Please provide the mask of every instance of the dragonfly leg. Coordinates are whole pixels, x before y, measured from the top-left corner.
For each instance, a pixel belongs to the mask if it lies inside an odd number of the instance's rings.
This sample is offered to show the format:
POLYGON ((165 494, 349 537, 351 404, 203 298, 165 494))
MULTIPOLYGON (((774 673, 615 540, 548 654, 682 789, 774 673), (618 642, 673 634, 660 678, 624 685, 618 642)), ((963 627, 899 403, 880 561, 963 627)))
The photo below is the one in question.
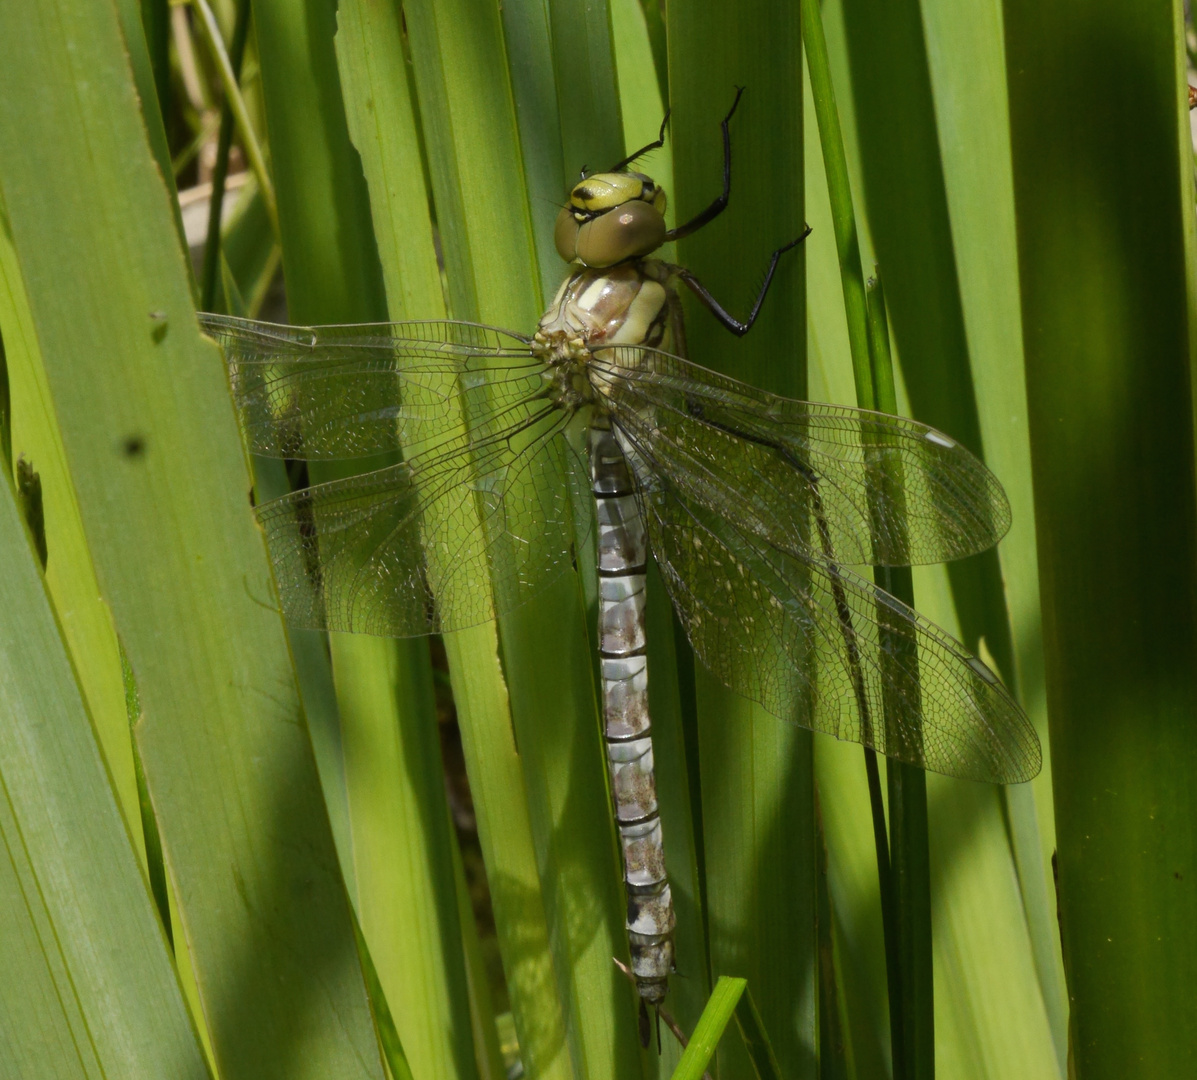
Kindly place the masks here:
POLYGON ((666 233, 666 240, 675 240, 691 234, 717 217, 728 206, 731 178, 731 150, 729 128, 729 123, 736 110, 744 88, 739 86, 731 108, 721 123, 724 157, 723 180, 723 191, 710 205, 689 221, 666 233))
POLYGON ((666 129, 672 109, 667 108, 656 140, 642 147, 610 168, 609 172, 621 172, 636 159, 649 152, 663 147, 666 129))
POLYGON ((808 224, 798 237, 777 249, 773 253, 764 279, 747 319, 743 321, 738 320, 725 309, 690 271, 682 267, 675 268, 676 275, 689 287, 703 304, 726 329, 737 336, 744 336, 755 322, 771 284, 777 266, 782 255, 802 242, 812 231, 808 224))

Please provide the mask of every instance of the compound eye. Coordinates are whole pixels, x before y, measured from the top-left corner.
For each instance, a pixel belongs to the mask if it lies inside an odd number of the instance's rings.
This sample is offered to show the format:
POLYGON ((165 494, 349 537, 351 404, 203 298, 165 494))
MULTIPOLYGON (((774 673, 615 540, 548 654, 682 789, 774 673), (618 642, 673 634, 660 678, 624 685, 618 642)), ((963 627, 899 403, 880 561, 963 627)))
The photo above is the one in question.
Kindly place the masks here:
MULTIPOLYGON (((664 242, 666 229, 664 219, 654 206, 641 201, 632 201, 616 207, 584 224, 578 229, 575 244, 576 257, 586 266, 601 268, 650 253, 664 242)), ((561 235, 562 222, 559 216, 557 236, 561 235)))
POLYGON ((554 235, 556 249, 563 260, 570 263, 578 257, 577 247, 578 243, 579 225, 571 208, 567 206, 561 210, 557 218, 554 235))

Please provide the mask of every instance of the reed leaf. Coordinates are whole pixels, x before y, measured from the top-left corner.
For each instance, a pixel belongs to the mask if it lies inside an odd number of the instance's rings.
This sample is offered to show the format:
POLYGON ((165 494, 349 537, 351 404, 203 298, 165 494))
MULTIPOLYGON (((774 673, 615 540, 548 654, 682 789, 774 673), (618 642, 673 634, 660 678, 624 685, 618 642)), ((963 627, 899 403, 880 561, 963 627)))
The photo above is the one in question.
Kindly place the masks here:
POLYGON ((1070 1067, 1080 1077, 1171 1075, 1186 1069, 1195 1052, 1193 878, 1194 670, 1194 440, 1192 407, 1194 198, 1179 5, 1120 6, 1109 2, 1054 10, 1012 0, 1005 7, 1013 182, 1038 546, 1059 866, 1059 915, 1070 1003, 1070 1067), (1095 69, 1106 75, 1079 116, 1063 105, 1095 69))
MULTIPOLYGON (((1039 638, 1027 454, 1022 433, 1021 356, 1010 344, 1009 320, 1017 320, 1016 275, 1011 258, 1013 213, 1009 185, 1008 147, 1002 143, 1005 116, 1000 78, 1001 35, 989 29, 994 12, 982 4, 969 13, 926 4, 926 48, 935 104, 937 154, 941 154, 952 227, 935 242, 954 246, 974 380, 987 452, 1015 507, 1015 528, 999 549, 1012 602, 1018 668, 998 666, 1007 680, 1029 688, 1028 708, 1041 724, 1044 716, 1033 673, 1039 638)), ((1019 846, 1014 877, 1001 803, 963 784, 931 777, 929 784, 936 978, 937 1059, 941 1070, 957 1076, 990 1066, 1057 1075, 1059 1046, 1044 1057, 1049 995, 1060 1003, 1058 969, 1052 962, 1052 908, 1043 888, 1040 838, 1031 791, 1008 789, 1004 796, 1019 846), (957 937, 975 919, 986 919, 1009 937, 968 942, 957 937), (1035 943, 1033 964, 1022 963, 1029 945, 1035 943), (948 1003, 973 1002, 967 1010, 948 1003)), ((831 797, 826 800, 833 890, 849 947, 848 980, 864 989, 879 975, 874 962, 855 970, 877 942, 860 875, 869 840, 854 823, 858 817, 831 797)), ((857 112, 875 109, 876 94, 901 96, 903 83, 880 80, 869 59, 860 62, 861 84, 853 87, 855 57, 845 45, 843 16, 838 5, 828 4, 825 14, 838 102, 849 147, 849 171, 859 192, 861 181, 857 112)), ((827 360, 847 344, 839 313, 812 306, 812 333, 819 343, 824 392, 831 400, 846 400, 846 375, 827 360)), ((920 610, 950 629, 957 621, 940 570, 915 571, 920 610)), ((884 193, 890 230, 907 228, 900 257, 910 262, 920 251, 926 221, 913 221, 892 192, 884 193)), ((870 199, 867 215, 857 203, 866 263, 875 257, 871 241, 875 210, 870 199)), ((880 1020, 875 992, 856 996, 853 1024, 868 1014, 880 1020)), ((923 362, 923 353, 907 354, 897 338, 902 375, 923 362)), ((818 281, 832 268, 824 259, 812 262, 811 287, 827 291, 818 281)), ((895 158, 881 183, 908 184, 895 158)), ((842 749, 820 745, 820 775, 842 749)), ((817 234, 811 240, 812 260, 822 249, 817 234)), ((868 804, 857 795, 860 815, 868 804)), ((1035 785, 1051 783, 1045 773, 1035 785)))
POLYGON ((136 734, 180 912, 176 935, 189 949, 222 1076, 383 1075, 352 930, 280 619, 273 609, 265 550, 245 507, 249 482, 217 352, 197 332, 188 277, 172 226, 171 199, 150 153, 115 14, 109 7, 65 1, 25 13, 2 12, 0 94, 27 106, 5 111, 0 126, 0 185, 101 596, 112 612, 138 685, 144 713, 136 734), (65 288, 62 266, 75 268, 65 288))
POLYGON ((44 1075, 82 1077, 104 1074, 139 1077, 167 1076, 205 1080, 209 1072, 173 967, 170 950, 118 804, 25 523, 19 513, 10 479, 0 482, 0 601, 8 615, 0 624, 0 776, 6 796, 0 803, 0 831, 8 856, 0 865, 0 914, 6 930, 0 937, 0 1014, 4 1020, 2 1073, 7 1076, 44 1075))
MULTIPOLYGON (((338 709, 351 846, 341 857, 352 879, 361 927, 412 1073, 470 1079, 476 1071, 449 816, 445 796, 427 643, 333 634, 329 643, 338 709)), ((366 185, 350 139, 333 40, 336 29, 333 11, 324 4, 255 4, 290 317, 299 323, 356 322, 386 319, 386 307, 366 185)), ((362 470, 358 462, 309 467, 312 481, 332 480, 362 470)))
MULTIPOLYGON (((756 993, 783 1073, 800 1077, 813 1071, 815 1054, 815 863, 811 737, 727 690, 696 666, 705 886, 712 975, 747 976, 756 993)), ((731 126, 733 173, 731 205, 715 222, 678 244, 678 259, 733 311, 746 313, 772 251, 802 232, 801 47, 798 9, 685 2, 667 8, 671 121, 677 222, 684 222, 708 204, 720 191, 722 150, 718 126, 740 85, 746 89, 731 126)), ((804 254, 800 246, 780 266, 756 327, 740 342, 730 337, 699 305, 686 298, 689 350, 695 361, 789 396, 805 397, 804 254)), ((750 1076, 752 1067, 742 1046, 732 1041, 719 1047, 720 1077, 750 1076)))

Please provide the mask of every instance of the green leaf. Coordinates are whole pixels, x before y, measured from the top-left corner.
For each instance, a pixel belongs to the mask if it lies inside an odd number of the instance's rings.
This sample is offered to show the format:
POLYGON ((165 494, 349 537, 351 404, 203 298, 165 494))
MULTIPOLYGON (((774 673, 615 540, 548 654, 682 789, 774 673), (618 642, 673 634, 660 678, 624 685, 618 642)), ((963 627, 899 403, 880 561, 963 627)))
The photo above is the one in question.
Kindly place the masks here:
POLYGON ((6 375, 12 406, 11 459, 28 461, 41 476, 47 533, 46 585, 63 628, 63 634, 112 777, 113 785, 137 846, 141 847, 139 802, 118 646, 110 611, 101 597, 61 439, 42 365, 37 337, 8 217, 0 205, 0 329, 3 333, 6 375))
POLYGON ((0 93, 28 104, 0 117, 0 183, 101 594, 110 606, 139 687, 144 714, 137 736, 180 910, 179 931, 193 960, 222 1076, 382 1076, 363 980, 354 958, 352 930, 280 619, 272 606, 266 553, 247 506, 248 478, 218 353, 197 331, 186 270, 173 233, 170 197, 150 155, 115 16, 110 7, 65 0, 25 12, 0 11, 0 93), (76 270, 63 282, 64 259, 76 270))
POLYGON ((0 603, 7 614, 0 627, 0 785, 0 833, 7 856, 0 863, 0 970, 0 1016, 4 1017, 0 1076, 61 1078, 97 1076, 207 1078, 208 1070, 181 994, 167 944, 114 795, 30 543, 8 482, 0 482, 0 603))
POLYGON ((774 1053, 760 1014, 754 1002, 749 988, 745 986, 744 992, 736 1006, 736 1019, 750 1058, 759 1080, 781 1080, 783 1075, 774 1053))
POLYGON ((735 1014, 739 1003, 747 988, 747 980, 722 975, 718 980, 709 998, 682 1058, 672 1075, 671 1080, 701 1080, 730 1021, 735 1014))
POLYGON ((1082 1078, 1180 1075, 1197 1054, 1193 971, 1197 956, 1194 803, 1197 612, 1197 516, 1192 405, 1194 198, 1179 5, 1096 4, 1059 7, 1014 1, 1005 6, 1014 193, 1040 574, 1059 866, 1058 896, 1071 1014, 1070 1064, 1082 1078), (1078 112, 1066 103, 1084 92, 1087 106, 1078 112))
POLYGON ((730 1019, 735 1015, 749 1060, 758 1080, 781 1080, 782 1074, 760 1016, 744 979, 722 976, 715 986, 680 1062, 670 1080, 701 1080, 730 1019))
MULTIPOLYGON (((361 927, 413 1074, 469 1079, 477 1075, 452 846, 454 842, 443 783, 428 644, 422 640, 397 641, 337 634, 329 642, 337 699, 350 837, 341 857, 350 865, 361 927)), ((304 323, 372 321, 386 318, 382 273, 372 228, 371 207, 359 156, 351 144, 342 85, 357 86, 369 69, 355 70, 357 57, 339 66, 333 38, 337 29, 331 4, 277 2, 255 5, 275 177, 290 317, 304 323), (306 47, 296 50, 286 45, 302 38, 306 47)), ((320 482, 362 471, 362 464, 310 465, 311 480, 320 482)), ((402 52, 396 48, 388 58, 402 64, 402 52)))
MULTIPOLYGON (((756 991, 784 1074, 800 1076, 815 1068, 815 857, 810 735, 729 692, 698 667, 698 718, 704 859, 712 974, 747 976, 756 991)), ((740 85, 747 88, 731 125, 733 186, 730 206, 717 220, 678 244, 678 257, 733 313, 746 314, 772 251, 802 233, 801 46, 798 9, 749 4, 734 7, 690 0, 668 5, 670 103, 677 222, 685 222, 719 194, 722 171, 719 125, 740 85)), ((803 253, 800 247, 780 265, 758 322, 743 340, 734 340, 691 297, 685 297, 689 351, 694 360, 778 392, 805 397, 805 321, 803 253)), ((750 1077, 752 1067, 741 1046, 732 1042, 719 1049, 721 1077, 750 1077)))
MULTIPOLYGON (((1001 38, 992 4, 926 5, 923 25, 938 128, 931 136, 942 156, 951 227, 949 233, 933 230, 904 208, 885 209, 888 230, 902 231, 900 257, 913 263, 928 241, 941 245, 917 270, 936 265, 946 243, 958 267, 960 296, 976 393, 965 383, 964 406, 979 408, 987 459, 1005 485, 1014 509, 1014 528, 999 549, 1011 612, 1017 667, 993 663, 1017 690, 1045 737, 1042 706, 1040 638, 1021 356, 1010 330, 1019 323, 1001 38)), ((1045 1022, 1062 1003, 1055 961, 1054 907, 1046 890, 1039 845, 1051 853, 1050 778, 1046 768, 1034 785, 1003 792, 1018 854, 1014 873, 1000 800, 982 797, 969 785, 929 777, 936 995, 937 1060, 943 1075, 986 1075, 985 1069, 1004 1068, 1017 1075, 1059 1075, 1045 1022), (982 941, 973 927, 989 925, 982 941)), ((886 1037, 876 990, 885 974, 877 965, 880 927, 867 871, 872 838, 860 826, 869 804, 862 791, 853 796, 853 754, 821 742, 818 765, 827 815, 833 900, 845 935, 849 1017, 859 1054, 886 1037)), ((821 203, 819 170, 810 171, 812 236, 810 240, 812 315, 813 396, 851 402, 842 306, 832 302, 840 284, 821 203)), ((860 110, 854 110, 839 4, 824 7, 833 74, 849 151, 849 170, 858 195, 861 190, 856 112, 876 109, 878 95, 906 98, 906 76, 881 79, 871 60, 861 63, 860 110)), ((958 620, 941 570, 917 570, 915 576, 920 610, 950 630, 958 620)), ((901 353, 902 372, 931 382, 924 353, 901 353)), ((883 183, 900 187, 913 182, 895 156, 883 183)), ((889 101, 885 108, 909 110, 908 126, 926 122, 911 102, 889 101)), ((873 220, 857 204, 867 261, 873 220)), ((923 416, 957 435, 964 421, 923 416)), ((892 269, 886 264, 887 294, 893 308, 892 269)), ((912 57, 885 56, 884 64, 912 63, 912 57)), ((957 590, 957 602, 974 603, 957 590)), ((945 408, 956 399, 944 391, 945 408)))
MULTIPOLYGON (((607 802, 604 757, 596 710, 593 655, 588 646, 580 582, 567 573, 542 596, 500 621, 499 637, 528 800, 528 809, 569 1053, 578 1076, 634 1075, 641 1067, 636 1037, 634 996, 610 960, 623 950, 623 913, 615 838, 607 802)), ((529 332, 543 310, 533 213, 557 212, 529 202, 522 173, 510 69, 496 15, 488 6, 467 2, 456 6, 413 4, 405 9, 414 65, 452 315, 529 332), (479 192, 498 192, 502 197, 478 197, 479 192)), ((522 1043, 533 1017, 516 1015, 522 1043)), ((520 126, 545 122, 536 114, 520 117, 520 126)))

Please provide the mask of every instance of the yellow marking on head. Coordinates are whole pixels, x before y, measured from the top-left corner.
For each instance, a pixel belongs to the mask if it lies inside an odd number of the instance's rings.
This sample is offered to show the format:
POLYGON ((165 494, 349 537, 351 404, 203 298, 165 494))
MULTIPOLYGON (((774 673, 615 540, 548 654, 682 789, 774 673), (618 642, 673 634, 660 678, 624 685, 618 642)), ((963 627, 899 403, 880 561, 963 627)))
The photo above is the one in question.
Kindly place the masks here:
POLYGON ((647 178, 635 173, 597 173, 579 182, 570 192, 570 205, 578 210, 592 213, 606 211, 630 201, 645 199, 647 189, 650 200, 655 184, 647 178))

